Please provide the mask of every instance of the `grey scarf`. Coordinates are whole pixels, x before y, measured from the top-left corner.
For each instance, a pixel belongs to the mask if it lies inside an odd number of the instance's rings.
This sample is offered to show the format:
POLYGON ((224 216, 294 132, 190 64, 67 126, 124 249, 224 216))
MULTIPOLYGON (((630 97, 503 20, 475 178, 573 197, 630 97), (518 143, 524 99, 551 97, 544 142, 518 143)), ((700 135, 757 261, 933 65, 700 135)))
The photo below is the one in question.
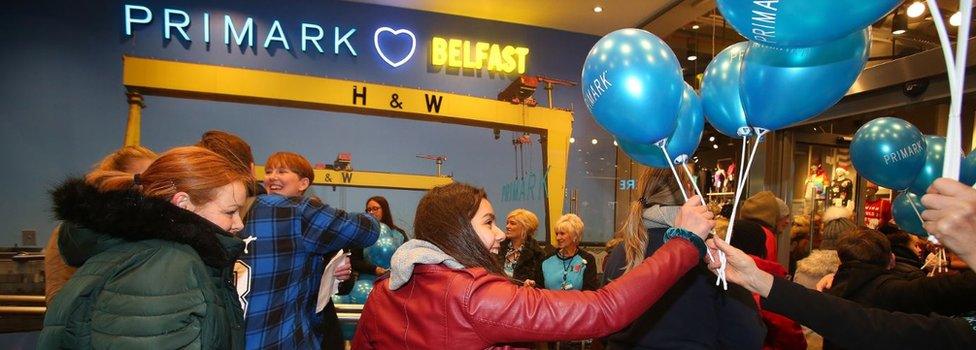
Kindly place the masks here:
POLYGON ((456 270, 464 269, 463 265, 431 243, 420 239, 411 239, 399 247, 395 252, 391 260, 390 278, 389 289, 396 290, 409 282, 412 276, 415 264, 427 265, 432 264, 442 264, 451 269, 456 270))

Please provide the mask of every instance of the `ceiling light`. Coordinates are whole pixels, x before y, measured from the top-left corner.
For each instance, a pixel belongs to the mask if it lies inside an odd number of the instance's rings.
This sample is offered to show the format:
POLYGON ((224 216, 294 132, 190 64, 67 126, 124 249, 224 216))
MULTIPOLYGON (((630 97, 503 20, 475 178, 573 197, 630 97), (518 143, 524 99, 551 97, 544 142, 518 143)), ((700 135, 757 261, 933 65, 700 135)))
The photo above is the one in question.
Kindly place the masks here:
POLYGON ((687 60, 689 61, 693 61, 697 60, 698 56, 697 55, 692 48, 687 51, 687 60))
POLYGON ((615 146, 619 146, 618 142, 615 140, 613 142, 614 147, 615 146))
POLYGON ((700 28, 701 27, 697 24, 693 25, 691 28, 694 30, 696 30, 700 28))
POLYGON ((905 33, 908 29, 907 16, 903 13, 896 12, 893 17, 892 22, 892 35, 900 35, 905 33))
POLYGON ((715 137, 714 136, 710 136, 708 140, 711 142, 714 142, 715 141, 715 137))
POLYGON ((921 1, 915 1, 908 7, 907 11, 907 15, 912 18, 916 18, 925 13, 926 7, 921 1))
POLYGON ((569 142, 572 143, 570 144, 575 143, 575 139, 574 137, 570 137, 569 140, 569 142))
POLYGON ((601 6, 595 6, 593 9, 594 12, 596 13, 600 13, 604 10, 603 9, 601 6))
POLYGON ((949 24, 953 26, 959 26, 961 23, 961 12, 957 12, 951 16, 949 20, 949 24))
POLYGON ((716 144, 713 144, 713 149, 717 149, 720 147, 716 144))
POLYGON ((594 139, 591 140, 591 143, 594 145, 598 144, 598 140, 594 138, 594 139))

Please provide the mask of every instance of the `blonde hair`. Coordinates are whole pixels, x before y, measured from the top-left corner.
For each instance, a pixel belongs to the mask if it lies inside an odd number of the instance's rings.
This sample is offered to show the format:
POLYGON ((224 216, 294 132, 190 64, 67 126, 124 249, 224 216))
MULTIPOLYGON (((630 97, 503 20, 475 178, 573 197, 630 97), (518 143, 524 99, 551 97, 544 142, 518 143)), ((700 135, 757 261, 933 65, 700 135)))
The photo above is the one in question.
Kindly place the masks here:
MULTIPOLYGON (((624 247, 626 264, 623 270, 628 271, 637 266, 644 260, 648 239, 646 230, 643 223, 643 213, 645 206, 662 205, 680 205, 676 203, 654 203, 646 200, 653 195, 669 191, 673 193, 680 191, 679 185, 668 169, 646 168, 641 174, 636 188, 637 200, 632 201, 628 215, 618 231, 618 235, 624 239, 624 247), (642 197, 646 203, 641 202, 642 197)), ((681 196, 677 194, 676 198, 681 196)))
POLYGON ((106 156, 94 167, 93 171, 117 171, 130 173, 134 173, 136 169, 132 169, 136 161, 143 160, 153 161, 159 156, 150 149, 137 145, 125 146, 117 150, 106 156))
POLYGON ((158 158, 141 174, 134 175, 115 170, 95 170, 86 176, 86 182, 96 187, 101 191, 125 190, 132 188, 138 189, 144 196, 157 198, 168 199, 179 192, 186 192, 194 204, 204 204, 214 199, 217 189, 230 183, 241 182, 246 186, 253 182, 252 175, 226 159, 209 150, 194 146, 175 148, 164 153, 158 158))
POLYGON ((564 232, 568 233, 572 236, 574 241, 578 244, 581 242, 584 224, 579 216, 570 213, 562 216, 558 219, 554 227, 554 232, 564 232))
POLYGON ((525 237, 532 237, 537 229, 539 224, 537 216, 530 211, 522 208, 519 208, 512 211, 507 215, 506 220, 513 220, 526 229, 524 233, 525 237))

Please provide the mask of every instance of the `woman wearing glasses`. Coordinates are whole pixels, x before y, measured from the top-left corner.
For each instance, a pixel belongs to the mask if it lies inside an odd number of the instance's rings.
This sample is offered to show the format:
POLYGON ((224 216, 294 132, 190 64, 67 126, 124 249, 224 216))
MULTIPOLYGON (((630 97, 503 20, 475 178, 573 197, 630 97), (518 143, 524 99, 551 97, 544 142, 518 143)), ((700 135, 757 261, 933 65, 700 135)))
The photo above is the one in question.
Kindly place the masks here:
MULTIPOLYGON (((383 196, 375 196, 367 199, 365 212, 371 215, 383 224, 403 236, 403 243, 409 239, 403 229, 394 224, 388 201, 383 196)), ((386 272, 387 268, 375 265, 364 258, 364 248, 357 248, 352 250, 350 258, 353 270, 358 273, 379 276, 386 272)))

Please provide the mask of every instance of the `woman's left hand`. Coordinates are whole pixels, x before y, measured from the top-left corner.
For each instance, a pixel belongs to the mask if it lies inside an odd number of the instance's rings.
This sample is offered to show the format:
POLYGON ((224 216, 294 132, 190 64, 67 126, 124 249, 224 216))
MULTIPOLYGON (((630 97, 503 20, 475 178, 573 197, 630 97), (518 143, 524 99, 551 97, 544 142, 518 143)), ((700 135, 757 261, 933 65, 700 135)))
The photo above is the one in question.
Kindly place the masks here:
POLYGON ((352 271, 350 259, 348 255, 344 255, 338 263, 338 265, 336 268, 334 275, 337 281, 343 282, 347 280, 351 277, 352 271))

